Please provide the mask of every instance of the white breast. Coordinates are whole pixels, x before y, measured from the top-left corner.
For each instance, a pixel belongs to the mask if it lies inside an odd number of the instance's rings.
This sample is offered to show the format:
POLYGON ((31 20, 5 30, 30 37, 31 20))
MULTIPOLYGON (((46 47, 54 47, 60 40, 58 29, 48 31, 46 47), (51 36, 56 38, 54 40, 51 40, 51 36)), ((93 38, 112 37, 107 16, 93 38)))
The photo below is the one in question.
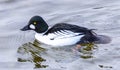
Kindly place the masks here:
POLYGON ((39 33, 35 34, 35 38, 39 41, 45 44, 50 45, 55 47, 62 46, 73 45, 77 43, 80 39, 80 38, 84 36, 85 35, 78 35, 81 33, 74 33, 70 31, 58 31, 60 32, 51 33, 47 35, 37 34, 39 33))

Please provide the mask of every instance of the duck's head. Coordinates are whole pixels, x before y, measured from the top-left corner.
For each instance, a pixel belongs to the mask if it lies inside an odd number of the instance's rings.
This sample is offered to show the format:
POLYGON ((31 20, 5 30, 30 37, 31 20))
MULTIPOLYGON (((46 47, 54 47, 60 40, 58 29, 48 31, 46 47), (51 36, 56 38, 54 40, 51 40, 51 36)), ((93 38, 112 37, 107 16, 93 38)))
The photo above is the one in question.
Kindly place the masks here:
POLYGON ((30 20, 28 24, 20 30, 23 30, 21 31, 33 30, 37 32, 38 33, 42 33, 46 31, 47 31, 48 27, 47 23, 44 21, 42 17, 38 16, 33 16, 30 20))

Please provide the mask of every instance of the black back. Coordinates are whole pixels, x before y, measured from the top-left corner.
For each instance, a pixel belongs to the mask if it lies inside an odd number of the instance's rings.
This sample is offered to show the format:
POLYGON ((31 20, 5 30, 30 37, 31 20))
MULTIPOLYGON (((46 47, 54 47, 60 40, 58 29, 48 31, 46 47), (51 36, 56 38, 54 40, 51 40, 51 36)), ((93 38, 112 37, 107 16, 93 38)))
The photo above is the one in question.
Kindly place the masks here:
POLYGON ((48 30, 45 34, 46 35, 50 33, 52 33, 62 30, 69 30, 76 33, 81 33, 85 34, 88 30, 87 28, 78 26, 76 25, 69 24, 63 23, 60 23, 56 24, 48 30))
POLYGON ((96 33, 92 31, 95 29, 88 29, 84 27, 82 27, 75 25, 63 23, 59 23, 55 25, 48 30, 44 35, 49 35, 47 34, 52 33, 62 30, 69 30, 75 33, 80 33, 84 35, 77 44, 86 43, 94 42, 98 40, 97 36, 96 38, 96 33))

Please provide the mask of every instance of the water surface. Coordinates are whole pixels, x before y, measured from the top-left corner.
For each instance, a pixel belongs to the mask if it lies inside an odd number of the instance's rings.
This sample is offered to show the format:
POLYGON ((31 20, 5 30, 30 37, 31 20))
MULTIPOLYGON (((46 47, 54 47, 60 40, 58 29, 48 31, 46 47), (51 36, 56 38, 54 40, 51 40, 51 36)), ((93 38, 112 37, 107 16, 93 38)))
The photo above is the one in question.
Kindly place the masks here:
MULTIPOLYGON (((100 69, 107 70, 119 70, 120 62, 120 42, 119 44, 120 36, 120 14, 120 0, 72 0, 60 0, 56 1, 50 0, 19 0, 21 1, 13 0, 1 0, 0 3, 0 29, 0 69, 3 70, 18 70, 18 69, 22 70, 26 69, 27 70, 33 70, 34 66, 34 65, 28 62, 22 63, 17 61, 17 51, 18 47, 19 47, 25 43, 32 42, 34 41, 34 31, 22 32, 18 29, 20 29, 27 24, 30 18, 35 15, 39 15, 43 17, 45 19, 49 26, 51 26, 55 24, 55 23, 64 22, 77 25, 82 26, 89 28, 94 28, 98 30, 94 31, 99 34, 107 35, 111 37, 112 41, 111 43, 107 44, 99 44, 98 47, 99 45, 98 51, 94 52, 94 56, 95 58, 85 60, 85 59, 78 58, 71 62, 64 62, 58 63, 53 61, 58 57, 55 57, 52 59, 48 57, 51 60, 48 68, 45 69, 50 70, 89 70, 87 69, 94 70, 102 70, 100 69)), ((69 55, 69 53, 63 52, 65 53, 69 55)), ((59 50, 58 53, 60 53, 59 50)))

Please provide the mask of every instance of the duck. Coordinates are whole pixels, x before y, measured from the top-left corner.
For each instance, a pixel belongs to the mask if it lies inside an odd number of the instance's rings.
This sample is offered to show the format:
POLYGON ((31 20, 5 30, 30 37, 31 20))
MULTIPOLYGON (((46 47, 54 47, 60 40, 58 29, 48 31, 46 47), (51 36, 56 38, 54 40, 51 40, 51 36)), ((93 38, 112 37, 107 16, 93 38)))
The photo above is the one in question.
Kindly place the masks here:
POLYGON ((85 27, 82 27, 77 25, 65 23, 58 23, 54 25, 51 27, 49 27, 45 20, 40 16, 34 16, 29 20, 28 24, 21 29, 23 31, 32 30, 36 32, 35 36, 35 40, 36 39, 41 43, 45 43, 43 44, 49 45, 55 47, 60 47, 65 46, 76 45, 77 49, 78 48, 82 45, 80 44, 91 43, 97 41, 98 39, 95 32, 93 30, 95 29, 89 29, 85 27))

